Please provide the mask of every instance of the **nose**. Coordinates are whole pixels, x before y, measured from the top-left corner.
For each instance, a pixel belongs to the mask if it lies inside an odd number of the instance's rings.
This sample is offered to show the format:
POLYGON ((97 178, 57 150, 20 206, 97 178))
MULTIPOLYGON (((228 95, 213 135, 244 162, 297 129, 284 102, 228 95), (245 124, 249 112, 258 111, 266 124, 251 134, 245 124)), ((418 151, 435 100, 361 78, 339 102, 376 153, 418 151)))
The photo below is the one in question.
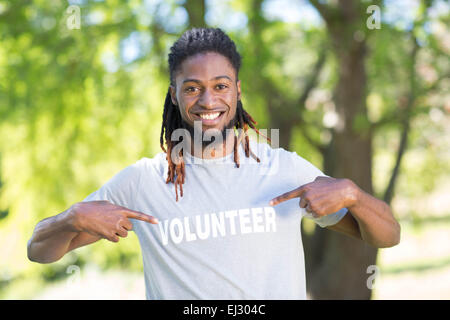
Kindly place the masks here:
POLYGON ((206 109, 212 109, 214 108, 215 100, 215 96, 213 92, 210 91, 212 90, 206 89, 201 95, 198 101, 198 105, 206 109))

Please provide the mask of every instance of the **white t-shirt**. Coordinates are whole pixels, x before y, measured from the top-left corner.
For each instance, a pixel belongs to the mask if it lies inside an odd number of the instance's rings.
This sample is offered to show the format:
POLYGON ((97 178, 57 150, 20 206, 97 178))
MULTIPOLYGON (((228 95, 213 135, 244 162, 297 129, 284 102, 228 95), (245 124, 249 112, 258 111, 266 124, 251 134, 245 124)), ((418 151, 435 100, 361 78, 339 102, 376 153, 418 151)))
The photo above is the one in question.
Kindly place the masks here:
MULTIPOLYGON (((300 224, 303 217, 307 216, 306 210, 299 207, 299 198, 292 199, 272 207, 268 203, 273 198, 312 181, 318 176, 324 175, 320 170, 294 152, 289 152, 281 148, 273 149, 268 144, 251 141, 251 149, 262 160, 259 164, 252 157, 246 158, 242 147, 239 148, 240 168, 236 167, 232 154, 216 160, 205 160, 186 155, 185 164, 186 178, 183 186, 184 196, 175 201, 175 189, 173 183, 166 184, 167 172, 166 153, 159 153, 153 158, 143 158, 122 170, 98 190, 87 197, 84 201, 103 200, 154 216, 159 220, 159 224, 151 224, 139 220, 131 219, 142 250, 147 299, 306 299, 305 266, 300 224)), ((323 228, 336 223, 348 212, 345 207, 335 213, 313 221, 323 228)))

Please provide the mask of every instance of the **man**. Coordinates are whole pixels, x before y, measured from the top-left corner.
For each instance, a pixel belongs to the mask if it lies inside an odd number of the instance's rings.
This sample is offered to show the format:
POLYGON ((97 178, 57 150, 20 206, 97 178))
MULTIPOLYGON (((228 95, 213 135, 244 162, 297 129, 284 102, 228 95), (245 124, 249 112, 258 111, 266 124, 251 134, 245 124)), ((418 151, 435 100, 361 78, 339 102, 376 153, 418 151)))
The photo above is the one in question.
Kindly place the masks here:
POLYGON ((60 214, 46 219, 38 223, 28 245, 29 260, 44 263, 56 261, 72 250, 102 239, 117 242, 131 230, 136 232, 142 249, 147 299, 305 299, 306 295, 303 252, 300 223, 305 216, 314 220, 319 226, 344 233, 378 247, 390 247, 399 243, 400 228, 388 205, 366 193, 350 180, 327 177, 318 169, 295 153, 250 140, 247 131, 249 127, 256 130, 254 120, 243 108, 241 101, 241 84, 239 79, 240 57, 232 40, 219 29, 189 29, 174 44, 169 55, 170 85, 165 101, 160 142, 165 153, 159 153, 153 158, 143 158, 120 172, 98 190, 60 214), (203 142, 214 140, 210 145, 203 142))

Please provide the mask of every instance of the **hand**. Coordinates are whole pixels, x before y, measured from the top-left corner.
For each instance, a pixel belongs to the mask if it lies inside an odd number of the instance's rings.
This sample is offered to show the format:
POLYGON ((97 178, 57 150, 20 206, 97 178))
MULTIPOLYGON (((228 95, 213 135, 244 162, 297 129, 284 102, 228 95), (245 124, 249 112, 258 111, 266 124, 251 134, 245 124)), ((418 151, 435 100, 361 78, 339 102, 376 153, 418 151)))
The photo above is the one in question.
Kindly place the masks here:
POLYGON ((307 212, 311 213, 316 218, 328 215, 336 212, 343 208, 348 208, 356 204, 358 197, 358 187, 350 179, 337 179, 329 177, 319 176, 312 182, 304 185, 298 188, 288 192, 271 200, 269 204, 273 206, 287 200, 299 197, 301 198, 299 204, 301 208, 305 208, 307 212))
POLYGON ((132 230, 132 224, 129 219, 130 218, 141 220, 154 224, 159 223, 155 217, 139 212, 128 209, 124 207, 115 205, 107 201, 91 201, 89 202, 81 202, 77 203, 71 207, 72 223, 73 228, 79 232, 86 232, 95 236, 101 237, 113 242, 118 242, 120 237, 125 237, 128 235, 128 231, 132 230))

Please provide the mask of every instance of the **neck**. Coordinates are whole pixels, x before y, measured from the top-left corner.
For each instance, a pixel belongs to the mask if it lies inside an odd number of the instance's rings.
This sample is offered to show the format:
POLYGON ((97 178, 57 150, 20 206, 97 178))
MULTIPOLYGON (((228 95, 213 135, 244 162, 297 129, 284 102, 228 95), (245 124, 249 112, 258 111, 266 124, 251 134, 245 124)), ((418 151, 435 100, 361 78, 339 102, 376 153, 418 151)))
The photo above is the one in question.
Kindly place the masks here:
POLYGON ((232 153, 234 149, 234 139, 235 135, 234 130, 227 130, 225 141, 216 142, 214 141, 204 146, 202 143, 191 143, 191 154, 198 158, 205 159, 215 159, 224 157, 232 153))

